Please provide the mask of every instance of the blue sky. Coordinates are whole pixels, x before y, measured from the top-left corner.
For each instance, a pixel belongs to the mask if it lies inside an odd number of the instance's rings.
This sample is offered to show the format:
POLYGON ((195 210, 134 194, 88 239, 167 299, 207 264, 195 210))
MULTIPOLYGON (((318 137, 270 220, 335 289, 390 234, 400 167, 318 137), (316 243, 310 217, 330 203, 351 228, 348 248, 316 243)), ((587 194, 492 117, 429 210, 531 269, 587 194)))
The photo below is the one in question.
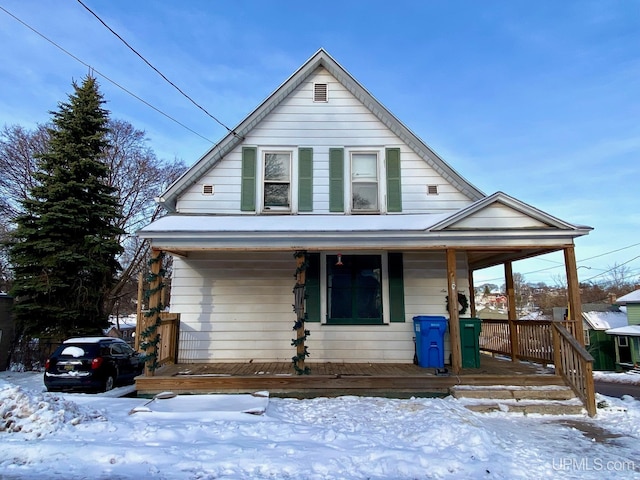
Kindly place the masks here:
MULTIPOLYGON (((320 2, 252 0, 169 1, 153 0, 82 0, 90 8, 168 78, 229 128, 235 126, 318 49, 324 48, 394 114, 469 181, 486 193, 504 192, 568 222, 594 227, 593 233, 575 241, 580 281, 601 280, 611 266, 623 264, 635 278, 640 274, 640 1, 425 1, 327 0, 320 2)), ((0 6, 99 72, 97 76, 112 115, 146 131, 151 146, 161 159, 181 158, 189 166, 227 131, 162 79, 75 0, 0 0, 0 6), (185 128, 117 87, 102 74, 182 124, 185 128)), ((72 91, 71 81, 82 79, 90 70, 0 9, 0 125, 33 126, 47 121, 51 110, 72 91)), ((564 273, 562 253, 514 264, 514 270, 532 282, 557 283, 564 273)), ((503 283, 501 269, 476 273, 476 283, 503 283)))

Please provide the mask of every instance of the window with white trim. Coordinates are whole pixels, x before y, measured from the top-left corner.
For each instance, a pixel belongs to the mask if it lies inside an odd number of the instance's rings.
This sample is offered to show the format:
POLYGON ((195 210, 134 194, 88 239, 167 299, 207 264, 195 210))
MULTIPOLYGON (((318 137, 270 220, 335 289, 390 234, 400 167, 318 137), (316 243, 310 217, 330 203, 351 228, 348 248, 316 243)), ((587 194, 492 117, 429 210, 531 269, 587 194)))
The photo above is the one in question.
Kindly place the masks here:
POLYGON ((379 207, 378 154, 375 152, 351 152, 351 210, 354 212, 379 212, 379 207))
POLYGON ((291 152, 264 152, 263 159, 263 175, 264 179, 263 192, 263 206, 265 210, 290 210, 291 206, 291 152))

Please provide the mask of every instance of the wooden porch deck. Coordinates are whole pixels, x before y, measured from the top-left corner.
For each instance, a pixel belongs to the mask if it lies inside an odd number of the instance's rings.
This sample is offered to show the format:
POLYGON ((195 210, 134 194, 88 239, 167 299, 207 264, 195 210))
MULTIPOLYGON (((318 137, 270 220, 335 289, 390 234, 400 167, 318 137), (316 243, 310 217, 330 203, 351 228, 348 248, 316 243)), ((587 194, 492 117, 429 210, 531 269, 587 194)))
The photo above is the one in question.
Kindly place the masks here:
POLYGON ((368 395, 397 397, 446 395, 451 387, 457 385, 564 385, 563 380, 550 370, 529 362, 513 362, 508 359, 481 354, 480 368, 463 369, 460 374, 436 375, 435 368, 423 368, 413 364, 349 363, 306 363, 311 369, 311 375, 295 375, 291 363, 282 362, 264 363, 248 363, 174 364, 162 366, 153 376, 143 376, 136 378, 136 388, 139 395, 151 395, 164 391, 172 391, 176 393, 246 393, 267 390, 274 396, 303 397, 346 395, 368 395))

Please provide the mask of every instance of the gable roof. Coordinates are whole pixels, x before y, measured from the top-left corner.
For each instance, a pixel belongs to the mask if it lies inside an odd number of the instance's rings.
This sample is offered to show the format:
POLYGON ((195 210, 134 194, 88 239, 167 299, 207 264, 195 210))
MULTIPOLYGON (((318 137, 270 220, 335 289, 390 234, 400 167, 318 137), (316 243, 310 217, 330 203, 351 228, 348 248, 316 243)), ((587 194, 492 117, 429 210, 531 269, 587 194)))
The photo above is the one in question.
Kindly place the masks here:
POLYGON ((606 330, 623 327, 628 325, 628 321, 626 313, 609 311, 604 312, 592 311, 582 313, 583 318, 593 330, 606 330))
POLYGON ((204 175, 219 161, 242 142, 245 136, 254 128, 292 92, 319 68, 324 68, 345 88, 352 94, 388 128, 444 178, 470 199, 474 201, 484 198, 484 194, 460 175, 378 101, 350 74, 323 49, 321 48, 217 144, 206 153, 161 195, 160 202, 168 212, 175 212, 177 199, 183 192, 204 175))
POLYGON ((534 207, 512 197, 502 192, 497 192, 489 196, 485 197, 462 209, 431 227, 432 231, 473 229, 492 230, 500 230, 505 229, 514 230, 514 219, 518 221, 520 228, 531 229, 591 230, 591 227, 573 225, 550 215, 534 207), (508 225, 502 225, 497 215, 509 219, 508 225), (493 215, 486 215, 489 211, 494 211, 493 215))

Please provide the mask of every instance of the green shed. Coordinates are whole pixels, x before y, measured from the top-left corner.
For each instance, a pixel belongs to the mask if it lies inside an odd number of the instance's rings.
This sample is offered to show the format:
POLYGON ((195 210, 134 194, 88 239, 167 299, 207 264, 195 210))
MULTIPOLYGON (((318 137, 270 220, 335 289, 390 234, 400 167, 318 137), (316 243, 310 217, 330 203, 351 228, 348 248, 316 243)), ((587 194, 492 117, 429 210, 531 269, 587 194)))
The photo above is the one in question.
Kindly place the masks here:
POLYGON ((616 346, 614 337, 605 333, 610 329, 627 326, 627 318, 626 313, 619 311, 589 311, 583 313, 583 324, 585 336, 585 347, 594 359, 593 369, 597 371, 614 371, 618 369, 616 357, 616 346))

